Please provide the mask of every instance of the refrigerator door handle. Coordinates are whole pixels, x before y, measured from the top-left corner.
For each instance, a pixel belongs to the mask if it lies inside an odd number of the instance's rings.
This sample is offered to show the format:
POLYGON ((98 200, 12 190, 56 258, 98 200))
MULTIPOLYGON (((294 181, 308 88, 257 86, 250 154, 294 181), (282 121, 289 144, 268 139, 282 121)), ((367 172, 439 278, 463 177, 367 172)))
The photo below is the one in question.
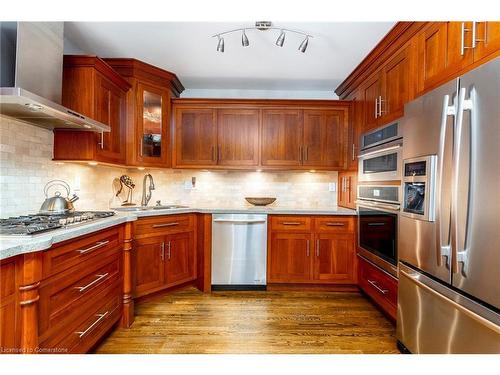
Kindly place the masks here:
MULTIPOLYGON (((458 222, 459 190, 459 185, 460 181, 459 172, 463 162, 462 159, 465 155, 460 150, 463 134, 463 115, 466 110, 472 112, 473 108, 472 91, 469 99, 465 99, 466 93, 466 88, 461 88, 458 95, 458 104, 456 120, 456 125, 454 141, 454 155, 452 176, 453 174, 452 197, 451 233, 452 245, 452 273, 459 273, 459 263, 462 263, 462 275, 466 278, 468 269, 468 251, 467 241, 470 236, 469 219, 471 212, 471 193, 467 198, 467 202, 465 219, 464 238, 462 246, 458 237, 459 227, 462 223, 458 222)), ((469 156, 470 162, 466 163, 468 170, 469 181, 474 181, 472 174, 474 171, 471 166, 474 165, 472 145, 467 151, 469 156)), ((471 128, 470 136, 473 137, 474 132, 471 128)), ((471 139, 470 145, 474 144, 473 139, 471 139)), ((472 189, 471 184, 468 189, 472 189)), ((472 119, 472 113, 470 117, 472 119)))
POLYGON ((440 135, 438 155, 438 163, 437 168, 439 177, 436 182, 435 203, 435 217, 436 239, 436 248, 437 264, 440 268, 442 265, 442 258, 446 257, 445 267, 449 267, 450 253, 450 243, 443 246, 442 241, 441 209, 442 191, 442 183, 444 168, 444 151, 446 140, 446 127, 448 116, 455 116, 456 113, 454 105, 449 105, 450 96, 446 94, 443 98, 442 111, 440 130, 440 135))

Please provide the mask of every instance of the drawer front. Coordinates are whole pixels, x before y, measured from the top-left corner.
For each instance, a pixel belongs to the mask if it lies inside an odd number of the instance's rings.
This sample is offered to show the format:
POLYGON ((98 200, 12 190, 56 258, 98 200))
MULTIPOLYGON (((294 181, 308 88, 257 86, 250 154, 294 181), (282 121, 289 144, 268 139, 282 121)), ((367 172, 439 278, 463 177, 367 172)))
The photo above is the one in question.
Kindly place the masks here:
POLYGON ((42 282, 40 289, 39 316, 39 334, 42 338, 52 334, 55 329, 65 323, 66 320, 72 318, 83 310, 87 303, 93 303, 93 300, 104 290, 121 279, 121 258, 117 254, 96 262, 87 262, 82 264, 82 266, 57 275, 49 279, 42 282))
POLYGON ((52 248, 43 253, 43 277, 45 278, 65 270, 89 259, 96 261, 109 256, 112 252, 122 248, 123 242, 123 235, 122 226, 114 227, 113 228, 92 234, 66 244, 52 248))
POLYGON ((95 298, 94 303, 86 308, 83 314, 71 320, 69 324, 54 331, 52 335, 45 339, 40 341, 40 346, 42 350, 49 351, 54 348, 63 353, 72 352, 85 352, 108 330, 104 327, 109 327, 117 321, 121 315, 122 295, 121 282, 117 282, 107 288, 95 298))
POLYGON ((311 217, 304 216, 288 215, 280 216, 282 215, 272 215, 270 218, 271 230, 292 232, 299 231, 310 231, 312 227, 311 222, 312 221, 311 217))
POLYGON ((315 232, 330 233, 335 233, 339 232, 346 233, 354 233, 355 229, 355 218, 347 216, 333 216, 331 217, 318 217, 314 219, 315 227, 315 232))
POLYGON ((148 218, 142 218, 134 222, 134 237, 137 238, 149 237, 149 235, 168 234, 187 231, 194 229, 194 215, 190 214, 185 215, 179 215, 159 216, 148 218))
POLYGON ((392 317, 396 320, 397 300, 397 287, 398 281, 362 258, 359 258, 359 286, 392 317))

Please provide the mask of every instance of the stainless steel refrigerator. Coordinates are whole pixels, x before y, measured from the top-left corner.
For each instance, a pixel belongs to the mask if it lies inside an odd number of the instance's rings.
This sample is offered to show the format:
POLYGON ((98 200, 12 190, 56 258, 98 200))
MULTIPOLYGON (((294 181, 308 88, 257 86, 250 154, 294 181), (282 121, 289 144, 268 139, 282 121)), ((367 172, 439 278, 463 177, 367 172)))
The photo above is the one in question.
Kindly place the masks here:
POLYGON ((413 353, 500 353, 500 57, 416 99, 405 106, 405 116, 401 123, 404 140, 402 179, 403 202, 400 220, 399 243, 399 275, 397 337, 400 344, 413 353))

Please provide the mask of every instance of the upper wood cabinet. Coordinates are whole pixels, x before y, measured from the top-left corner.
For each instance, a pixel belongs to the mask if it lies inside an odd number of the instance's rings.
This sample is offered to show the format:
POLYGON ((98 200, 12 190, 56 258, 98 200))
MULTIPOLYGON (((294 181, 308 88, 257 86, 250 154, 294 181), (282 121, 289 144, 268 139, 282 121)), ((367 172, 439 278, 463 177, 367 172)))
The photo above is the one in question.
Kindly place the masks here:
POLYGON ((348 125, 344 116, 347 114, 341 110, 304 110, 304 127, 303 156, 303 165, 314 167, 328 167, 340 169, 344 167, 346 158, 348 133, 348 125))
POLYGON ((126 94, 131 86, 120 75, 101 59, 95 56, 81 56, 65 55, 64 60, 62 100, 63 105, 95 120, 110 126, 110 132, 103 133, 69 130, 54 130, 54 160, 76 160, 97 161, 116 164, 125 164, 126 156, 126 94))
POLYGON ((132 87, 127 96, 126 104, 127 108, 127 153, 126 164, 131 166, 148 167, 171 167, 171 153, 170 138, 171 98, 178 97, 184 88, 175 74, 135 59, 115 58, 108 58, 104 61, 129 82, 132 87))
POLYGON ((363 84, 362 90, 364 98, 364 114, 363 131, 376 127, 378 124, 377 119, 379 116, 379 101, 381 90, 381 80, 380 73, 378 72, 375 74, 363 84))
POLYGON ((352 102, 350 114, 349 129, 348 135, 347 150, 346 156, 347 156, 346 168, 344 169, 351 171, 357 171, 358 165, 358 155, 359 149, 360 131, 364 126, 364 92, 360 89, 355 91, 349 96, 348 100, 352 102))
POLYGON ((174 147, 173 168, 253 169, 313 169, 336 170, 345 168, 347 157, 347 146, 349 127, 349 103, 337 101, 285 101, 215 100, 179 99, 174 101, 174 118, 173 143, 174 147))
POLYGON ((217 164, 217 129, 216 110, 209 108, 178 108, 175 112, 174 146, 173 165, 176 167, 209 166, 213 166, 217 164))
POLYGON ((492 54, 497 53, 500 49, 500 22, 494 22, 486 21, 484 22, 478 22, 472 23, 476 31, 476 40, 474 52, 474 57, 475 61, 479 60, 488 56, 492 54))
POLYGON ((264 109, 262 112, 262 165, 266 166, 295 167, 300 166, 302 161, 303 114, 303 111, 299 109, 264 109))
POLYGON ((217 111, 217 135, 218 133, 217 151, 218 165, 235 166, 259 166, 259 132, 260 128, 259 123, 260 110, 250 109, 223 109, 217 111))
POLYGON ((357 172, 347 171, 339 172, 338 179, 339 179, 338 188, 338 206, 352 209, 356 209, 356 202, 355 204, 357 193, 357 172))

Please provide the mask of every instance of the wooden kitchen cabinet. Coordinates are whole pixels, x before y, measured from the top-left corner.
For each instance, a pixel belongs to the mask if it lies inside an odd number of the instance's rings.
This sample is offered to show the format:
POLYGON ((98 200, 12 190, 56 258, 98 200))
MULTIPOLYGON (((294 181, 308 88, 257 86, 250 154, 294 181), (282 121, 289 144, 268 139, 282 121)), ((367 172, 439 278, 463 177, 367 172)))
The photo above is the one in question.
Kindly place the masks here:
POLYGON ((363 84, 362 90, 364 94, 364 118, 362 132, 366 131, 371 129, 377 127, 378 123, 377 119, 379 111, 378 101, 380 96, 381 88, 381 78, 379 72, 375 74, 363 84))
POLYGON ((476 31, 476 46, 474 50, 474 61, 478 61, 488 56, 498 52, 500 49, 500 22, 482 21, 484 22, 477 22, 473 25, 476 31))
POLYGON ((317 233, 315 243, 315 251, 314 272, 313 276, 314 280, 325 282, 345 282, 351 284, 356 280, 354 269, 355 271, 355 244, 352 233, 317 233))
POLYGON ((126 156, 126 95, 130 87, 127 81, 101 59, 95 56, 64 55, 62 101, 63 105, 110 127, 110 132, 103 133, 58 129, 54 130, 54 160, 96 161, 114 164, 125 164, 126 156))
POLYGON ((315 167, 329 167, 337 169, 344 168, 346 160, 348 132, 348 125, 346 119, 344 118, 345 114, 343 110, 304 110, 304 125, 303 129, 304 133, 302 162, 304 166, 315 167))
POLYGON ((196 255, 195 253, 194 232, 188 232, 178 233, 167 236, 166 241, 166 245, 164 261, 165 265, 165 282, 167 286, 172 286, 192 280, 196 277, 195 264, 196 255))
POLYGON ((310 282, 311 278, 311 253, 312 235, 308 233, 271 232, 270 247, 268 254, 268 282, 273 283, 299 283, 310 282))
POLYGON ((259 165, 259 151, 260 113, 258 109, 221 109, 217 111, 217 161, 218 165, 229 166, 243 166, 250 167, 259 165))
POLYGON ((165 236, 156 236, 154 237, 149 237, 136 240, 134 245, 135 249, 135 296, 138 297, 147 294, 152 290, 156 290, 164 285, 165 281, 164 271, 165 241, 165 236))
POLYGON ((271 215, 269 224, 268 255, 268 283, 273 284, 335 284, 350 285, 356 283, 355 228, 355 218, 348 216, 308 216, 286 215, 271 215))
POLYGON ((126 165, 142 167, 154 167, 167 168, 171 166, 172 149, 171 144, 171 98, 178 97, 184 88, 175 74, 135 59, 127 58, 107 58, 103 60, 130 83, 131 89, 126 96, 127 122, 127 129, 126 138, 127 150, 126 165))
POLYGON ((273 167, 297 167, 301 165, 302 161, 303 117, 303 111, 299 109, 264 109, 262 112, 262 165, 273 167))
POLYGON ((358 165, 359 141, 360 139, 361 131, 364 127, 364 96, 363 90, 359 89, 351 94, 348 98, 352 103, 351 107, 348 138, 347 147, 347 158, 345 171, 358 171, 358 165))
POLYGON ((339 172, 338 195, 338 206, 352 209, 356 209, 357 187, 357 172, 343 172, 339 172))
MULTIPOLYGON (((0 346, 7 354, 10 350, 14 350, 20 346, 20 313, 17 289, 17 262, 18 258, 14 257, 0 261, 0 346)), ((10 354, 16 354, 15 351, 10 354)))
POLYGON ((173 215, 142 218, 134 222, 135 242, 134 248, 135 292, 135 297, 140 297, 180 284, 195 280, 197 275, 196 236, 196 222, 194 214, 173 215))
POLYGON ((174 167, 204 167, 215 166, 217 163, 217 129, 216 110, 209 108, 178 108, 175 112, 175 122, 174 145, 173 163, 174 167))

